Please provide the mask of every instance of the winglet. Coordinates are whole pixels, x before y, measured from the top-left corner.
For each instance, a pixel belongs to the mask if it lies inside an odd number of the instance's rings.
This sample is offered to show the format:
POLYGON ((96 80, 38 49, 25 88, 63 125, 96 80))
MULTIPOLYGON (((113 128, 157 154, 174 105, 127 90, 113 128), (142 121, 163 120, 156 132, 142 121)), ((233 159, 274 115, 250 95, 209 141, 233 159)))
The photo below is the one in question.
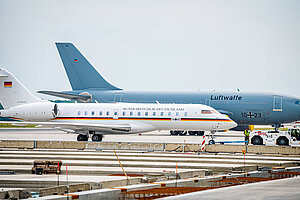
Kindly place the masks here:
POLYGON ((110 90, 122 90, 112 85, 103 78, 88 61, 78 50, 72 43, 56 43, 56 45, 62 61, 70 83, 73 90, 95 89, 110 90))

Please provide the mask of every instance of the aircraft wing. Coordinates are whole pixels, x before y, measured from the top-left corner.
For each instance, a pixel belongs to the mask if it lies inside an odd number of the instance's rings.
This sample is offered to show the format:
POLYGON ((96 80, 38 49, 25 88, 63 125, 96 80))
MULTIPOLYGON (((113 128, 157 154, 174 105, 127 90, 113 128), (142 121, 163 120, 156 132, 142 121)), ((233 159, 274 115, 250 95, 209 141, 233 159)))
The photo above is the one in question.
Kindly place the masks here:
POLYGON ((72 94, 63 92, 47 91, 38 91, 38 93, 54 96, 64 98, 73 100, 81 102, 88 102, 91 98, 92 97, 88 95, 76 94, 72 94))
POLYGON ((13 125, 19 126, 30 125, 37 125, 40 127, 48 127, 58 129, 67 132, 74 133, 78 132, 91 130, 96 131, 101 131, 111 133, 120 133, 124 132, 125 133, 130 131, 132 127, 128 124, 92 124, 74 123, 70 123, 42 122, 22 122, 2 121, 1 123, 9 123, 13 125))

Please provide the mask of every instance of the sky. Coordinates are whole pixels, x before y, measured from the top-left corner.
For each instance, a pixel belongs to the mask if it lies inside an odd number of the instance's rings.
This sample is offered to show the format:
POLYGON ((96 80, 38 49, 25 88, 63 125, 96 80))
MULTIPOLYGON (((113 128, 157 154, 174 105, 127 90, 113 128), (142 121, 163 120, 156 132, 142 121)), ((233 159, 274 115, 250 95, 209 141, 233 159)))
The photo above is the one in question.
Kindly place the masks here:
POLYGON ((125 90, 138 91, 237 91, 266 92, 300 97, 299 81, 300 67, 300 0, 200 0, 58 0, 0 0, 0 67, 10 71, 33 93, 40 90, 67 91, 71 88, 54 42, 72 42, 90 62, 110 83, 125 90))

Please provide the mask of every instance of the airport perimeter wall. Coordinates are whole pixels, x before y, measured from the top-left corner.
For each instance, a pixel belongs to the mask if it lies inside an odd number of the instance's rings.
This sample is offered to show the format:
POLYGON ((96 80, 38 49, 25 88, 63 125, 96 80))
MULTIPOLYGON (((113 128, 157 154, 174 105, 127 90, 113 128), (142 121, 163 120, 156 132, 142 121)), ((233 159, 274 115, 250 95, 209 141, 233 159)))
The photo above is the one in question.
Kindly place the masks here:
MULTIPOLYGON (((106 150, 127 150, 150 151, 166 151, 189 152, 201 152, 201 146, 197 144, 191 144, 183 143, 185 144, 175 143, 137 143, 139 142, 133 143, 121 142, 117 143, 107 142, 91 142, 51 141, 30 141, 8 140, 0 140, 0 148, 8 148, 31 149, 83 149, 106 150)), ((205 145, 205 152, 217 153, 218 152, 237 153, 241 153, 243 149, 246 149, 248 153, 254 153, 258 154, 262 153, 267 154, 289 154, 300 155, 300 147, 286 146, 270 146, 248 145, 247 149, 244 145, 227 145, 215 144, 213 145, 205 145)))

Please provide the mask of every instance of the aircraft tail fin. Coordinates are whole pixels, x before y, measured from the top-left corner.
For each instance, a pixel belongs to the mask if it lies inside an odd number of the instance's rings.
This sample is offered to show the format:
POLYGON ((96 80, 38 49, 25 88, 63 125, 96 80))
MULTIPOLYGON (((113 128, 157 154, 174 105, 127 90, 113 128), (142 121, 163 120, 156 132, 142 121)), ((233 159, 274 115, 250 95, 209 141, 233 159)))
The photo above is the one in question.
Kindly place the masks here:
POLYGON ((8 109, 8 108, 23 104, 36 102, 43 101, 35 96, 22 85, 11 73, 6 70, 2 68, 0 70, 0 101, 4 109, 8 109))
POLYGON ((119 90, 121 89, 112 85, 103 78, 88 61, 79 51, 72 43, 56 43, 57 48, 64 66, 66 72, 70 83, 73 90, 93 89, 93 88, 105 90, 119 90))

